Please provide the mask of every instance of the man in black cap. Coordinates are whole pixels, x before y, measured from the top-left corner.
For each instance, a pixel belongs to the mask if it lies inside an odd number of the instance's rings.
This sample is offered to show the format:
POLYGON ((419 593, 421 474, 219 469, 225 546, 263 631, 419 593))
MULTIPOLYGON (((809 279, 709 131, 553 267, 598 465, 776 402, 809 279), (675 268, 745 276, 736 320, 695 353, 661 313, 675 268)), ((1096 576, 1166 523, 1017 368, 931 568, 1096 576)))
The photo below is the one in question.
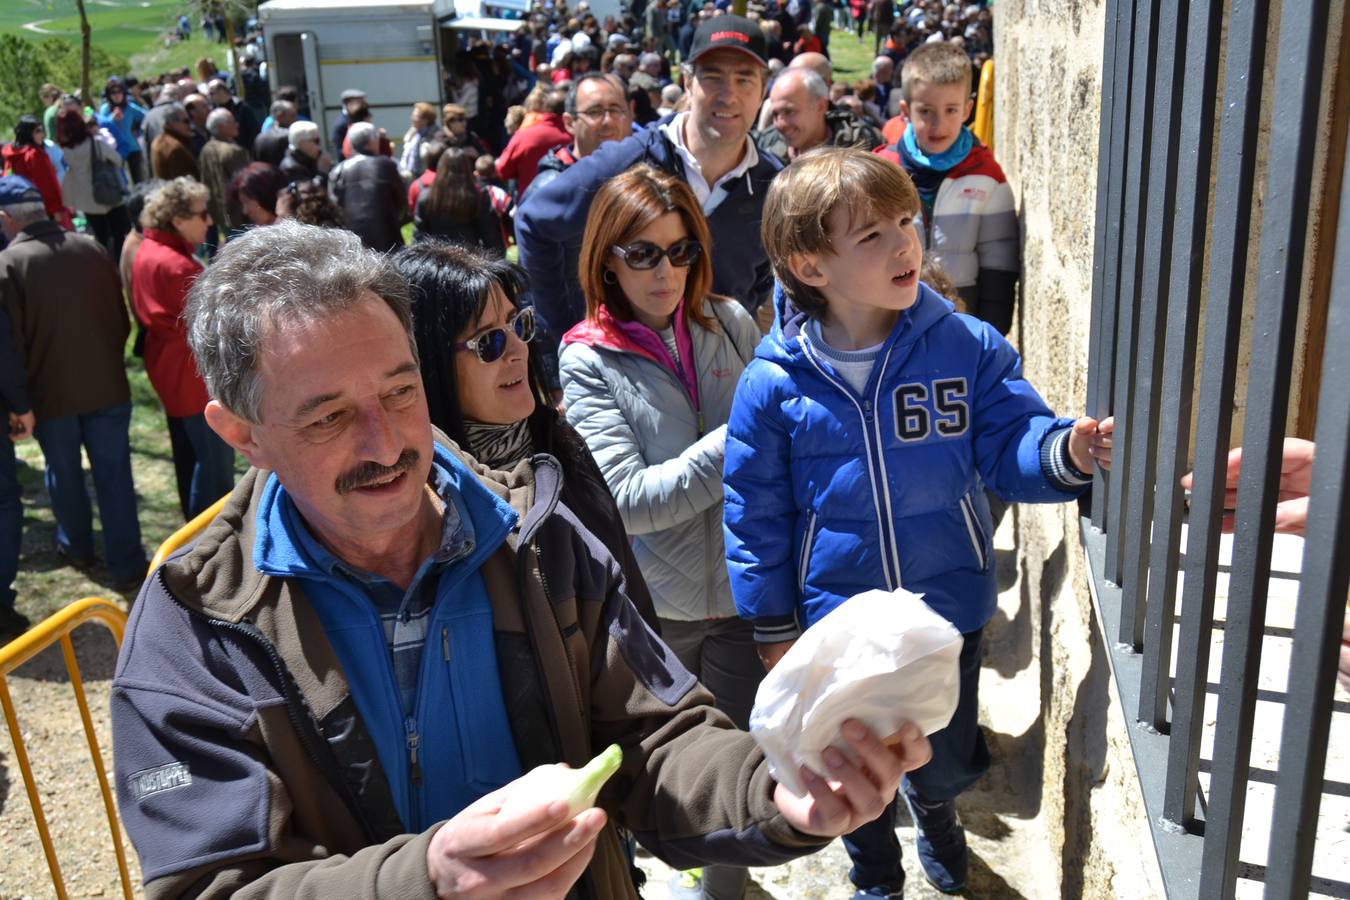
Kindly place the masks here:
MULTIPOLYGON (((584 316, 585 304, 577 273, 580 246, 591 199, 600 183, 642 161, 659 167, 684 179, 699 199, 713 238, 713 292, 738 299, 752 312, 769 298, 774 279, 758 234, 765 190, 782 163, 759 153, 749 135, 763 97, 766 71, 764 34, 756 23, 737 15, 721 15, 707 21, 696 32, 685 67, 690 106, 619 142, 607 144, 528 196, 516 214, 516 234, 521 263, 531 275, 532 289, 529 298, 548 324, 543 347, 556 348, 560 336, 584 316)), ((556 358, 545 358, 550 390, 558 389, 556 358)))

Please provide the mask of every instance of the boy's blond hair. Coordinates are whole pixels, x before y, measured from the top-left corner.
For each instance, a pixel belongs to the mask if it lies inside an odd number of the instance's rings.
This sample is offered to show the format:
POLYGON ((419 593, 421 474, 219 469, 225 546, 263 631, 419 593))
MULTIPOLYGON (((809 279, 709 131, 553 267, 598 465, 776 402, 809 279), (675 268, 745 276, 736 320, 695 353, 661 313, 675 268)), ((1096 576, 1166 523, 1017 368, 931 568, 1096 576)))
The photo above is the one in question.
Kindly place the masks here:
POLYGON ((941 85, 958 84, 969 94, 972 82, 972 68, 969 58, 961 47, 945 41, 922 44, 906 58, 901 71, 901 88, 903 97, 908 103, 915 87, 920 84, 941 85))
POLYGON ((919 197, 908 175, 895 163, 862 149, 821 147, 804 154, 778 174, 771 183, 766 196, 761 223, 762 242, 777 278, 796 307, 814 318, 821 318, 829 305, 820 291, 798 280, 788 265, 794 255, 835 253, 827 221, 834 209, 842 204, 848 212, 846 232, 867 219, 918 213, 920 206, 919 197))

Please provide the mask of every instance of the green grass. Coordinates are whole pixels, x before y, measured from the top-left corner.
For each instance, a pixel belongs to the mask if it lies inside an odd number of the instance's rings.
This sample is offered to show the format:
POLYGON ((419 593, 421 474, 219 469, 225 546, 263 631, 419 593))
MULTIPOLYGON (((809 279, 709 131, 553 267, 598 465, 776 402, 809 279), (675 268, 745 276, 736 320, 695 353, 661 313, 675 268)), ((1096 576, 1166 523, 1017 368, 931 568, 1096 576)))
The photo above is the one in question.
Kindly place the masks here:
MULTIPOLYGON (((200 56, 210 56, 222 68, 227 61, 224 44, 203 40, 197 21, 193 21, 193 37, 185 42, 167 41, 168 34, 175 30, 177 17, 185 8, 181 0, 86 0, 86 9, 91 25, 91 43, 111 54, 130 59, 132 74, 145 76, 184 66, 192 67, 200 56)), ((0 0, 0 33, 10 33, 36 40, 50 36, 60 37, 78 46, 80 39, 79 21, 74 0, 0 0), (42 31, 25 28, 24 24, 33 24, 42 31)))
MULTIPOLYGON (((26 440, 17 445, 19 479, 23 490, 24 530, 19 574, 15 585, 18 596, 18 609, 36 622, 83 596, 101 596, 130 603, 135 593, 119 594, 108 587, 110 576, 102 561, 87 573, 67 564, 55 549, 55 521, 43 482, 43 456, 35 440, 26 440)), ((163 410, 145 374, 141 360, 128 356, 127 370, 133 397, 133 412, 130 430, 133 475, 138 501, 138 516, 147 555, 152 554, 159 544, 183 524, 163 410)), ((101 558, 101 528, 96 511, 94 519, 96 547, 101 558)), ((91 479, 86 478, 92 503, 97 501, 91 479)))
POLYGON ((873 52, 874 38, 870 32, 865 34, 861 43, 857 42, 855 33, 834 28, 831 33, 829 47, 835 80, 857 81, 870 73, 872 60, 876 57, 873 52))

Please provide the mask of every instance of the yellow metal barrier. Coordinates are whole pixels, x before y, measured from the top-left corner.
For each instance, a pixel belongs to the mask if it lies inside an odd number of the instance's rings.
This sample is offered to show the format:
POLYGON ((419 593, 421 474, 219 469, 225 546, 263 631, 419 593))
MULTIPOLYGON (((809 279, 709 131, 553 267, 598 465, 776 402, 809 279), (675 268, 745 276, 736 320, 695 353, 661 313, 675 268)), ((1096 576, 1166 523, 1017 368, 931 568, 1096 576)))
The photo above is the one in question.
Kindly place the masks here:
POLYGON ((76 699, 100 788, 117 859, 124 896, 130 900, 133 894, 115 806, 90 715, 78 664, 70 637, 71 632, 86 622, 96 622, 108 628, 120 648, 128 616, 119 608, 104 598, 90 597, 73 603, 0 649, 0 701, 27 792, 39 835, 58 898, 66 900, 67 894, 8 687, 9 674, 52 644, 59 642, 76 699))
POLYGON ((982 67, 978 87, 976 107, 972 131, 981 142, 993 152, 994 146, 994 60, 986 60, 982 67))
POLYGON ((196 537, 222 509, 231 494, 227 494, 176 531, 159 546, 150 563, 149 569, 151 573, 173 553, 196 537))

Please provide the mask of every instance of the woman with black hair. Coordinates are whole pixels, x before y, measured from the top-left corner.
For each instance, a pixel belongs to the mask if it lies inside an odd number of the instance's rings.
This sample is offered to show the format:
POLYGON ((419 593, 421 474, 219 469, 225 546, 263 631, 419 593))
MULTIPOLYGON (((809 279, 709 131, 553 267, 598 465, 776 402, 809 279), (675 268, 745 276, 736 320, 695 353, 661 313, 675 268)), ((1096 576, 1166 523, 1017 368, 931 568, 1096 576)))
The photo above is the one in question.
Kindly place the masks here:
POLYGON ((451 147, 444 151, 437 166, 435 177, 429 188, 420 192, 414 211, 414 240, 419 242, 434 239, 446 240, 478 246, 499 257, 506 253, 502 228, 489 196, 478 187, 474 174, 474 160, 463 148, 451 147))
POLYGON ((623 568, 628 595, 648 624, 657 629, 652 601, 633 554, 609 488, 584 442, 549 402, 529 342, 535 335, 534 308, 517 306, 526 288, 526 276, 522 268, 476 247, 425 241, 398 252, 393 261, 410 284, 415 337, 431 423, 487 468, 511 473, 510 482, 526 486, 533 474, 528 462, 536 454, 550 454, 562 468, 561 502, 606 546, 623 568))
POLYGON ((138 183, 145 179, 144 155, 139 144, 143 120, 148 112, 129 96, 125 81, 116 75, 107 79, 103 93, 103 102, 98 112, 98 123, 110 132, 115 138, 119 155, 125 160, 133 181, 138 183))
POLYGON ((15 126, 15 138, 13 143, 0 146, 0 156, 3 160, 0 170, 7 174, 19 175, 29 180, 42 196, 44 207, 49 217, 66 227, 70 228, 70 218, 64 207, 60 181, 53 163, 45 148, 45 134, 42 123, 35 116, 25 115, 20 117, 15 126))

